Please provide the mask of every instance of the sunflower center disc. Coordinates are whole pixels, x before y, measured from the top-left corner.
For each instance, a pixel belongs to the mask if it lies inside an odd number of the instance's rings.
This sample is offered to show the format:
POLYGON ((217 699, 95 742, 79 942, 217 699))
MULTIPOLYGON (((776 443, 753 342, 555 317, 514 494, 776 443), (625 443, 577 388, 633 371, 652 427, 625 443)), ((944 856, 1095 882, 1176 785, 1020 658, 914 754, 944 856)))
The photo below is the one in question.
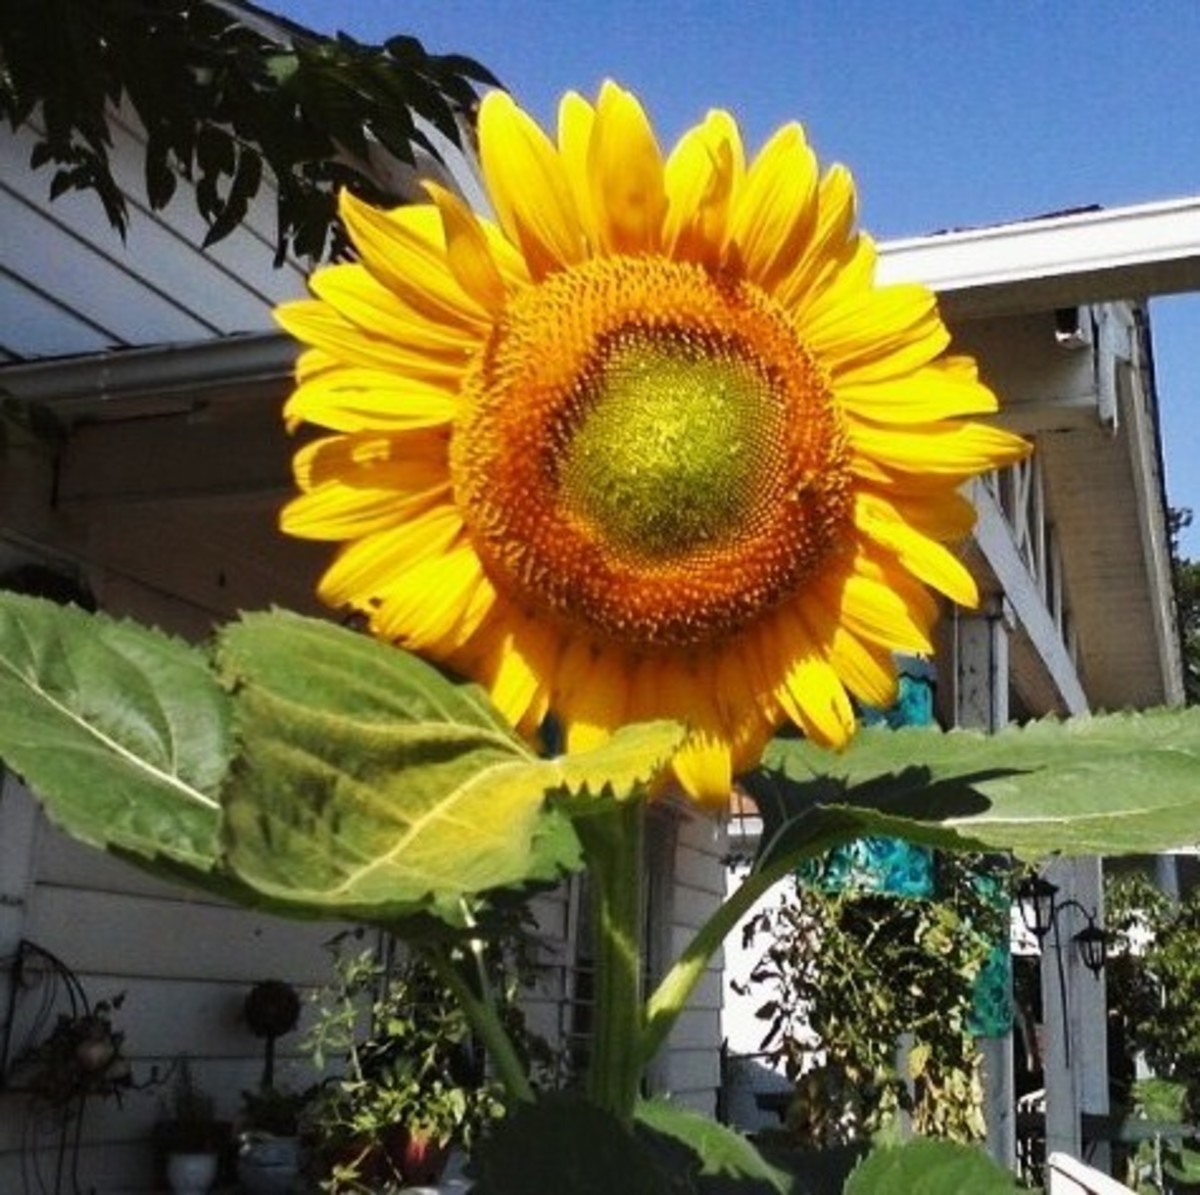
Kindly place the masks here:
POLYGON ((595 638, 642 650, 705 643, 725 638, 788 598, 849 537, 852 497, 846 434, 826 376, 797 338, 785 311, 753 285, 716 278, 696 264, 647 257, 596 259, 551 275, 510 302, 464 381, 463 410, 451 439, 451 469, 457 503, 483 567, 499 592, 528 612, 560 619, 595 638))
POLYGON ((565 502, 618 550, 650 560, 668 560, 736 535, 746 522, 761 491, 760 469, 771 466, 780 437, 778 404, 774 402, 767 379, 733 352, 712 351, 711 346, 632 330, 616 338, 603 354, 586 408, 564 454, 559 476, 565 502))

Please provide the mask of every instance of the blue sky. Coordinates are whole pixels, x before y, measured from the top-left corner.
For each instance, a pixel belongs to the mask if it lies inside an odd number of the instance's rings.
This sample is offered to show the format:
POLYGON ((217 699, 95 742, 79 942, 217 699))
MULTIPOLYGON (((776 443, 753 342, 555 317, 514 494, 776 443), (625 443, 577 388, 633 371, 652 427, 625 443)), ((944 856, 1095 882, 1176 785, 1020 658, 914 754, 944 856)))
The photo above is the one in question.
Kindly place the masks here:
MULTIPOLYGON (((752 146, 786 120, 800 119, 823 161, 843 161, 859 182, 863 225, 880 239, 1003 221, 1089 204, 1118 205, 1200 194, 1200 0, 708 0, 611 0, 536 2, 508 0, 262 0, 267 6, 324 33, 343 29, 361 40, 379 41, 394 33, 413 33, 432 52, 463 52, 486 64, 540 121, 552 124, 559 94, 573 88, 591 94, 604 77, 613 77, 640 95, 665 147, 712 106, 732 110, 752 146)), ((1200 386, 1193 363, 1200 345, 1200 295, 1154 301, 1152 309, 1171 503, 1200 511, 1200 386)), ((1200 557, 1200 526, 1183 540, 1186 554, 1200 557)))

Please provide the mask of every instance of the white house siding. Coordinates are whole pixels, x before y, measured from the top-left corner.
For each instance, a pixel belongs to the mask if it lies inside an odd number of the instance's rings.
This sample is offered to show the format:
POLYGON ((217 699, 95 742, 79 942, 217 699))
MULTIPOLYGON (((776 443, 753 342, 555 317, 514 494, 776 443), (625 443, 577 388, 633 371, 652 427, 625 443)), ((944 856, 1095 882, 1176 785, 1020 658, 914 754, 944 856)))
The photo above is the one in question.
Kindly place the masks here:
MULTIPOLYGON (((151 1132, 171 1089, 169 1084, 152 1085, 154 1075, 164 1076, 181 1053, 189 1056, 196 1081, 216 1097, 219 1115, 232 1119, 238 1111, 240 1092, 256 1085, 261 1074, 262 1046, 242 1020, 242 1003, 253 984, 269 977, 287 980, 304 993, 332 977, 324 944, 339 926, 288 921, 229 907, 197 893, 161 881, 108 856, 75 843, 39 818, 33 846, 32 882, 25 893, 19 934, 57 957, 77 975, 91 1003, 123 995, 122 1007, 113 1014, 114 1026, 125 1034, 124 1052, 131 1061, 136 1089, 121 1099, 89 1100, 78 1161, 81 1188, 103 1195, 154 1190, 151 1132)), ((52 1176, 58 1137, 51 1120, 29 1120, 29 1104, 11 1092, 0 1097, 0 1191, 18 1195, 33 1163, 52 1176)), ((46 1011, 41 1002, 52 981, 46 978, 17 995, 14 1052, 46 1035, 64 1002, 46 1011), (36 1019, 44 1026, 39 1036, 29 1037, 36 1019)), ((277 1083, 307 1083, 305 1066, 296 1057, 299 1033, 280 1040, 277 1058, 277 1083)), ((0 834, 25 821, 30 800, 9 781, 0 810, 0 834)), ((11 936, 0 945, 6 957, 16 948, 11 936)), ((29 974, 43 976, 35 961, 29 974)))
MULTIPOLYGON (((687 1008, 680 1017, 651 1076, 654 1089, 687 1106, 713 1115, 721 1082, 720 1058, 723 954, 718 952, 695 990, 687 1008)), ((677 823, 674 853, 674 884, 670 892, 669 931, 666 942, 666 964, 678 957, 700 927, 724 900, 727 842, 725 824, 684 809, 677 823)))

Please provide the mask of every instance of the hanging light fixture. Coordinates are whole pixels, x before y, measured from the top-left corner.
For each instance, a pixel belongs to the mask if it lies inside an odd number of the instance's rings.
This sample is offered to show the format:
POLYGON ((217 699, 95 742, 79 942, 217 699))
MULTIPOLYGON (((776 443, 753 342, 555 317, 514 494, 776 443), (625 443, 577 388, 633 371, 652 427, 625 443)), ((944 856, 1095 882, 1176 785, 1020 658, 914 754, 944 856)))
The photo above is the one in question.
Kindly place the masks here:
POLYGON ((1093 917, 1084 913, 1088 918, 1088 924, 1074 936, 1074 941, 1084 964, 1092 974, 1098 978, 1105 966, 1107 947, 1107 933, 1097 925, 1093 917))
POLYGON ((1023 922, 1028 930, 1041 942, 1052 928, 1055 912, 1055 898, 1060 887, 1039 875, 1028 876, 1021 882, 1017 890, 1018 905, 1023 922))

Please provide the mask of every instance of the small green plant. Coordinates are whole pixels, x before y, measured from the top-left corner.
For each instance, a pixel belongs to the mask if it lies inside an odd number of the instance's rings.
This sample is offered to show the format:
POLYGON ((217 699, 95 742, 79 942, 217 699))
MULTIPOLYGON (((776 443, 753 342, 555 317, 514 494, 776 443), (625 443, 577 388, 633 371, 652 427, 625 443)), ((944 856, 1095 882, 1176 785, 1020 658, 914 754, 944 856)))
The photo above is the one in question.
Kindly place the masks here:
POLYGON ((164 1118, 159 1121, 155 1130, 156 1142, 163 1157, 172 1153, 202 1153, 223 1151, 229 1143, 229 1125, 217 1119, 213 1097, 203 1090, 195 1081, 189 1057, 182 1056, 175 1061, 171 1095, 164 1118))
POLYGON ((271 1087, 261 1087, 252 1091, 243 1091, 243 1111, 241 1127, 243 1131, 282 1137, 289 1137, 298 1135, 303 1114, 312 1094, 308 1091, 293 1092, 271 1087))

